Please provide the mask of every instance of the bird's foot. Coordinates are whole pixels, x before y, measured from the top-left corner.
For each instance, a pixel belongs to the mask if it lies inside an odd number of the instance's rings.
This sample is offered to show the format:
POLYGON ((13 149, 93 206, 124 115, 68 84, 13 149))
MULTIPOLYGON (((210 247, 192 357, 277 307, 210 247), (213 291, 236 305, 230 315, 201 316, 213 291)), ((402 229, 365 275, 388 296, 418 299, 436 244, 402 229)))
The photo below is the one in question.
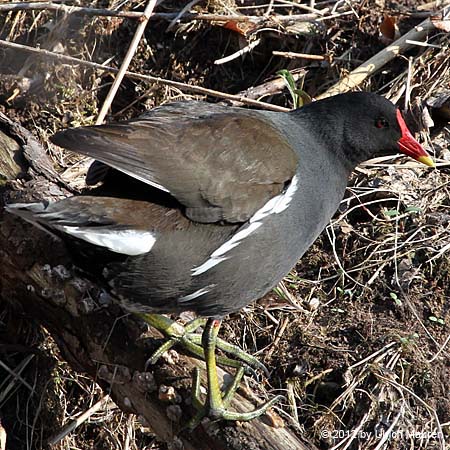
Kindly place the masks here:
POLYGON ((213 420, 244 421, 250 421, 265 414, 269 408, 270 408, 284 397, 279 395, 252 411, 243 413, 229 410, 228 408, 239 386, 244 373, 244 368, 240 367, 237 372, 231 383, 217 399, 211 399, 211 391, 208 395, 207 402, 203 404, 200 397, 200 372, 198 368, 195 368, 193 374, 192 397, 193 405, 197 412, 192 419, 188 422, 187 427, 191 430, 195 429, 202 420, 206 416, 213 420))
POLYGON ((154 364, 164 353, 177 344, 181 345, 185 350, 206 362, 208 391, 206 402, 203 404, 200 398, 200 378, 198 369, 194 370, 193 379, 192 397, 193 405, 197 412, 187 425, 189 429, 194 429, 206 415, 215 420, 249 421, 264 414, 274 404, 280 400, 283 396, 278 396, 251 412, 241 413, 230 411, 228 407, 238 387, 246 369, 252 368, 261 369, 267 374, 267 368, 255 358, 242 350, 238 347, 218 338, 218 334, 221 322, 219 319, 196 319, 183 326, 165 316, 151 314, 139 315, 148 323, 162 332, 169 339, 153 353, 147 364, 154 364), (226 366, 235 367, 237 372, 230 385, 222 392, 219 385, 216 363, 226 366), (216 347, 237 357, 240 361, 221 356, 216 357, 215 352, 216 347), (202 325, 204 329, 202 335, 195 332, 202 325), (242 367, 242 361, 246 366, 242 367))
MULTIPOLYGON (((163 333, 168 338, 151 356, 147 362, 147 366, 155 364, 162 355, 176 345, 179 345, 189 353, 203 360, 205 359, 204 352, 202 345, 202 338, 201 334, 195 332, 207 323, 207 319, 199 318, 193 320, 184 326, 162 315, 150 314, 138 314, 142 319, 149 324, 163 333)), ((262 370, 267 376, 268 374, 266 367, 254 357, 244 351, 237 346, 229 343, 222 339, 217 338, 217 347, 223 351, 238 358, 240 361, 222 356, 217 356, 217 363, 222 366, 233 367, 238 369, 242 367, 241 361, 245 364, 245 371, 251 373, 255 370, 262 370)))
POLYGON ((239 386, 241 380, 244 374, 244 368, 240 366, 231 384, 222 392, 219 383, 216 362, 215 349, 218 342, 218 334, 221 323, 220 319, 208 319, 204 327, 202 338, 202 345, 204 349, 207 375, 208 392, 205 404, 203 405, 200 399, 200 384, 199 369, 194 370, 193 379, 193 393, 192 391, 193 405, 198 411, 194 418, 189 422, 188 426, 191 430, 196 427, 202 419, 206 415, 212 419, 218 420, 249 421, 263 414, 275 403, 281 399, 279 395, 267 403, 253 411, 244 413, 240 413, 228 410, 228 407, 239 386))

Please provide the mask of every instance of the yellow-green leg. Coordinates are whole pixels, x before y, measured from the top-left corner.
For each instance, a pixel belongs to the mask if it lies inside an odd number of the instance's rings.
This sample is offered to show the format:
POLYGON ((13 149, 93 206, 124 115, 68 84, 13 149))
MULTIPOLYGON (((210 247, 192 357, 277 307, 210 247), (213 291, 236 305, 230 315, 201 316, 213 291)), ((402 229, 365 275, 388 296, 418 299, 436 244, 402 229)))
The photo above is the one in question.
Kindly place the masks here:
POLYGON ((147 364, 154 364, 162 354, 177 344, 181 346, 190 353, 206 361, 208 390, 205 406, 200 399, 200 378, 198 369, 194 370, 193 381, 193 405, 197 409, 197 413, 188 424, 188 428, 195 428, 205 415, 214 419, 248 421, 253 419, 263 414, 274 404, 280 400, 283 396, 278 396, 253 411, 245 413, 234 412, 227 409, 237 389, 244 374, 245 369, 239 361, 224 357, 215 355, 216 347, 234 355, 248 366, 263 370, 267 373, 265 366, 256 359, 243 351, 238 347, 228 343, 217 336, 222 322, 218 319, 196 319, 183 326, 163 315, 151 314, 138 314, 142 319, 168 337, 168 341, 153 353, 147 364), (217 363, 237 368, 236 376, 222 395, 217 373, 217 363), (204 326, 204 330, 201 336, 195 332, 200 326, 204 326))
MULTIPOLYGON (((199 327, 203 326, 207 323, 207 319, 201 318, 195 319, 184 326, 176 322, 165 316, 156 314, 137 314, 148 324, 162 332, 168 339, 165 343, 160 346, 151 356, 147 362, 147 365, 153 365, 166 352, 174 346, 178 344, 182 346, 186 351, 203 360, 205 358, 201 335, 195 332, 199 327)), ((238 347, 227 342, 217 337, 217 347, 222 350, 238 358, 247 365, 246 369, 250 368, 262 370, 267 374, 267 370, 264 365, 255 358, 238 347)), ((241 362, 222 356, 218 356, 217 361, 220 365, 237 368, 241 367, 241 362)))
POLYGON ((205 325, 202 337, 203 346, 205 353, 205 359, 207 370, 207 379, 208 387, 206 405, 202 406, 200 399, 200 384, 198 370, 194 371, 193 392, 193 404, 199 410, 195 417, 189 423, 189 428, 194 428, 205 414, 214 419, 248 421, 258 417, 263 414, 272 406, 282 398, 282 396, 278 396, 260 407, 251 412, 241 413, 230 411, 227 409, 232 398, 238 388, 244 372, 242 366, 238 371, 233 381, 222 396, 218 379, 215 352, 217 337, 221 324, 221 320, 215 319, 209 319, 205 325))

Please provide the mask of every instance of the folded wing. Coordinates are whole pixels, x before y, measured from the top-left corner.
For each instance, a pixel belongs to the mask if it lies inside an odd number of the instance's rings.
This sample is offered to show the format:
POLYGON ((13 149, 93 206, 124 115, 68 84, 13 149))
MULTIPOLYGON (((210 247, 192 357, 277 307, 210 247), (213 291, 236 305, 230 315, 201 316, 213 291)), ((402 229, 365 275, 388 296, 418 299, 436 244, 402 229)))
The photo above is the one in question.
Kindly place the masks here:
POLYGON ((200 102, 181 102, 156 108, 137 119, 122 123, 65 130, 52 137, 52 141, 60 146, 91 157, 144 182, 169 192, 186 207, 185 214, 192 220, 200 222, 245 222, 270 199, 282 192, 295 174, 298 161, 296 155, 284 137, 261 112, 227 107, 200 102))

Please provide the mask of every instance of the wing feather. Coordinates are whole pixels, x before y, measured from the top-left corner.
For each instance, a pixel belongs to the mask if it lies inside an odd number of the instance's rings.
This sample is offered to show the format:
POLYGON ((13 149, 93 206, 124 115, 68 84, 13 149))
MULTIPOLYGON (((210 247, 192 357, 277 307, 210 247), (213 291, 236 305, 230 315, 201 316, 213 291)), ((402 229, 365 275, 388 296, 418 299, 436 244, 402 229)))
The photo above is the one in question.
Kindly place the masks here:
POLYGON ((216 222, 222 220, 229 222, 243 222, 249 219, 263 204, 282 191, 295 174, 298 161, 297 156, 287 141, 262 112, 197 102, 181 102, 156 108, 136 119, 121 123, 65 130, 52 137, 53 143, 71 150, 94 158, 139 180, 169 192, 186 207, 186 215, 192 220, 202 222, 216 222))

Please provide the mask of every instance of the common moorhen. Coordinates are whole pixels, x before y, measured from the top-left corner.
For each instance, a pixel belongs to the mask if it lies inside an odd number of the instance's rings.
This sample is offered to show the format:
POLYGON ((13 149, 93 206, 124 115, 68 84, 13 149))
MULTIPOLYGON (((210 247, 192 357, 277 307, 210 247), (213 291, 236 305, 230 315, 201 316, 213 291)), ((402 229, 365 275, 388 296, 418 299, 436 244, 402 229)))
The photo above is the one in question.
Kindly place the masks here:
MULTIPOLYGON (((210 414, 216 417, 241 420, 250 419, 265 411, 268 405, 248 414, 233 413, 224 406, 216 373, 215 344, 222 317, 238 310, 267 293, 287 274, 327 225, 343 197, 349 175, 358 163, 377 156, 401 152, 431 167, 434 162, 409 131, 399 110, 390 102, 378 95, 360 92, 338 95, 286 113, 251 110, 199 102, 181 102, 158 107, 136 119, 121 123, 64 130, 52 137, 52 143, 94 158, 128 175, 168 193, 171 204, 148 198, 144 200, 89 196, 72 197, 55 203, 14 204, 7 207, 9 211, 45 228, 68 241, 76 241, 75 252, 102 267, 102 277, 125 308, 136 313, 164 313, 191 310, 208 319, 202 337, 208 373, 208 404, 210 414)), ((172 321, 150 316, 151 321, 172 336, 172 321)))

